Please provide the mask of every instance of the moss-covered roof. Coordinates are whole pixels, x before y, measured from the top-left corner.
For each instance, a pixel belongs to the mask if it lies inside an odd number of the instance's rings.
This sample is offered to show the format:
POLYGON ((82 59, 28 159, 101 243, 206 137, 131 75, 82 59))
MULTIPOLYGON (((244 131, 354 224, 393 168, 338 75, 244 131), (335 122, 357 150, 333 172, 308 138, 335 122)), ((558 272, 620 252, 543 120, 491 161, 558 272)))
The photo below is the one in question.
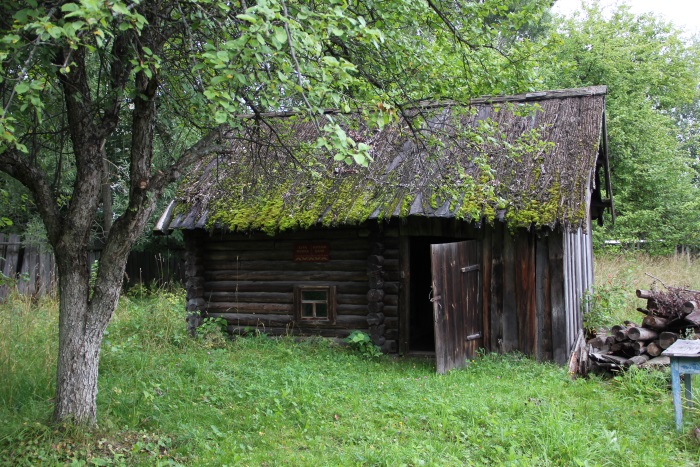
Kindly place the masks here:
POLYGON ((587 220, 603 123, 605 86, 478 99, 465 106, 451 103, 416 106, 382 128, 370 128, 358 114, 331 114, 333 120, 341 125, 355 142, 368 145, 372 160, 366 168, 334 160, 333 154, 318 148, 318 126, 295 115, 271 116, 263 121, 252 118, 230 146, 230 151, 200 161, 180 184, 178 195, 155 227, 162 233, 170 229, 225 228, 235 231, 261 230, 267 233, 323 225, 358 224, 368 220, 412 216, 449 217, 471 220, 504 220, 512 227, 553 226, 558 223, 574 228, 587 220))

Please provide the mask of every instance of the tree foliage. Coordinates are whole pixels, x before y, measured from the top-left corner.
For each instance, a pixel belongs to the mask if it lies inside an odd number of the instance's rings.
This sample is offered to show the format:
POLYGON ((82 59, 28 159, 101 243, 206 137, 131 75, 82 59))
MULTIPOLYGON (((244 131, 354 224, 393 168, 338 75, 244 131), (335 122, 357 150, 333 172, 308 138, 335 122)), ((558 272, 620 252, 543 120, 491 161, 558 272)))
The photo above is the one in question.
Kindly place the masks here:
POLYGON ((336 159, 365 164, 371 162, 366 147, 350 138, 324 109, 328 107, 363 112, 368 122, 381 127, 419 100, 445 98, 463 101, 476 94, 512 92, 528 88, 536 73, 527 58, 532 54, 531 32, 541 25, 548 0, 473 1, 347 0, 271 0, 222 2, 213 0, 147 0, 9 1, 0 4, 0 94, 3 108, 0 117, 0 170, 17 179, 30 191, 56 255, 60 290, 59 349, 55 418, 91 423, 96 417, 97 362, 103 334, 115 307, 127 256, 166 190, 194 161, 213 152, 225 153, 229 139, 242 137, 241 126, 265 126, 268 112, 297 111, 316 124, 319 147, 327 148, 336 159), (119 194, 113 225, 106 236, 95 280, 91 282, 86 251, 102 204, 105 217, 110 218, 107 185, 119 194), (254 118, 241 119, 240 114, 252 114, 254 118))
MULTIPOLYGON (((546 85, 550 87, 568 87, 599 84, 608 85, 607 116, 612 177, 618 220, 613 232, 608 229, 597 232, 600 237, 628 240, 664 240, 654 243, 663 252, 679 245, 700 246, 697 172, 692 165, 698 163, 680 137, 683 133, 678 122, 683 120, 683 109, 691 109, 699 101, 698 86, 700 82, 700 50, 696 42, 685 37, 680 30, 650 14, 634 16, 625 4, 605 15, 598 2, 586 6, 582 14, 561 22, 558 35, 559 45, 554 48, 554 59, 544 65, 546 85)), ((686 132, 686 143, 695 140, 686 132)), ((684 120, 692 126, 693 118, 684 120)))

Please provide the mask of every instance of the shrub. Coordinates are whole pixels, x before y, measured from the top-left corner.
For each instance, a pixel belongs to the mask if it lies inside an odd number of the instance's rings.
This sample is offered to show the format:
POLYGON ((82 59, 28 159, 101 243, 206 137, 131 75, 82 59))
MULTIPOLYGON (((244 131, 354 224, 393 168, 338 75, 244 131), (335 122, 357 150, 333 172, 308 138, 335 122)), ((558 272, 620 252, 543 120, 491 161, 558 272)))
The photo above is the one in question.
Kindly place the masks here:
POLYGON ((630 289, 630 285, 623 279, 619 279, 616 277, 608 276, 606 280, 596 285, 593 291, 587 293, 584 299, 584 303, 588 310, 584 314, 583 319, 583 323, 585 331, 590 334, 595 332, 598 328, 607 327, 622 322, 621 316, 623 316, 627 307, 628 297, 634 295, 634 291, 630 289))
POLYGON ((355 330, 344 340, 352 350, 367 358, 374 358, 382 355, 380 348, 372 343, 370 336, 366 333, 361 331, 355 330))

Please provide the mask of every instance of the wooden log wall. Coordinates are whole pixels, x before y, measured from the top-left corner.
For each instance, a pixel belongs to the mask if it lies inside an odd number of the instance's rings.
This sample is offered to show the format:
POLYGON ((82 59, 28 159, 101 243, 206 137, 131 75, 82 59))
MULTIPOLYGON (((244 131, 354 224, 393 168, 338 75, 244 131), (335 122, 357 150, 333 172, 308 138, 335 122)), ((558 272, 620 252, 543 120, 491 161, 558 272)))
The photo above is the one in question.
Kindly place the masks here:
MULTIPOLYGON (((374 228, 370 238, 370 254, 367 258, 368 287, 367 300, 367 321, 369 328, 369 332, 374 344, 378 346, 386 353, 393 353, 397 351, 397 318, 396 296, 399 287, 388 287, 385 291, 387 267, 393 276, 398 267, 397 252, 395 248, 388 248, 396 245, 395 239, 385 238, 385 232, 374 228), (387 301, 390 305, 386 306, 387 301)), ((389 284, 396 284, 392 280, 389 284)))
POLYGON ((383 282, 373 281, 374 288, 370 290, 370 278, 368 272, 368 258, 374 257, 371 247, 384 248, 377 238, 370 239, 370 231, 365 229, 345 229, 329 231, 309 231, 281 234, 274 238, 261 235, 251 237, 229 234, 210 234, 194 231, 185 232, 188 243, 188 307, 202 311, 204 316, 226 318, 231 333, 240 333, 255 329, 272 335, 295 334, 312 334, 327 337, 345 338, 354 329, 368 330, 368 297, 375 303, 375 315, 382 312, 384 317, 372 316, 382 322, 373 321, 376 340, 386 344, 387 314, 391 315, 391 310, 379 309, 378 301, 383 303, 383 282), (294 292, 295 286, 334 286, 336 297, 336 323, 324 322, 294 321, 294 292), (294 261, 294 244, 326 242, 329 247, 329 261, 310 262, 294 261))
POLYGON ((185 283, 186 295, 187 329, 193 335, 197 326, 201 324, 202 316, 202 312, 206 312, 206 303, 204 299, 204 286, 205 280, 203 255, 204 245, 206 242, 206 234, 200 231, 186 232, 184 237, 186 249, 185 254, 185 283))
POLYGON ((570 232, 544 230, 536 232, 522 229, 512 233, 502 222, 480 227, 450 219, 410 219, 378 228, 353 228, 288 233, 272 238, 261 235, 251 238, 240 235, 186 231, 187 252, 187 295, 189 311, 201 310, 205 316, 226 318, 231 333, 240 333, 255 329, 271 334, 312 334, 343 339, 353 329, 366 330, 384 352, 409 351, 408 338, 410 331, 410 254, 412 237, 425 237, 450 240, 473 239, 480 241, 482 246, 481 290, 483 309, 483 348, 498 352, 519 351, 543 361, 566 362, 582 322, 581 300, 593 280, 591 238, 581 230, 570 232), (294 287, 305 286, 336 286, 336 323, 310 323, 294 319, 294 287), (329 244, 329 262, 294 262, 294 244, 301 242, 324 242, 329 244))

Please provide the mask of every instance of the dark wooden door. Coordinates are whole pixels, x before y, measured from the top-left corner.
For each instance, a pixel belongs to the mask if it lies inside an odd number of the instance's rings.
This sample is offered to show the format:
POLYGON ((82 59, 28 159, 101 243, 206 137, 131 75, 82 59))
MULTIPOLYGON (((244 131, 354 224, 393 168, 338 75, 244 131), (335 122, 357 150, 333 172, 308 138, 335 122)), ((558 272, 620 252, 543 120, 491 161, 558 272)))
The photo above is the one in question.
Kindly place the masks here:
POLYGON ((480 291, 480 255, 477 241, 465 241, 461 242, 431 245, 432 287, 432 295, 435 337, 436 364, 438 373, 444 373, 454 368, 464 367, 468 359, 472 358, 483 344, 483 324, 480 291))

